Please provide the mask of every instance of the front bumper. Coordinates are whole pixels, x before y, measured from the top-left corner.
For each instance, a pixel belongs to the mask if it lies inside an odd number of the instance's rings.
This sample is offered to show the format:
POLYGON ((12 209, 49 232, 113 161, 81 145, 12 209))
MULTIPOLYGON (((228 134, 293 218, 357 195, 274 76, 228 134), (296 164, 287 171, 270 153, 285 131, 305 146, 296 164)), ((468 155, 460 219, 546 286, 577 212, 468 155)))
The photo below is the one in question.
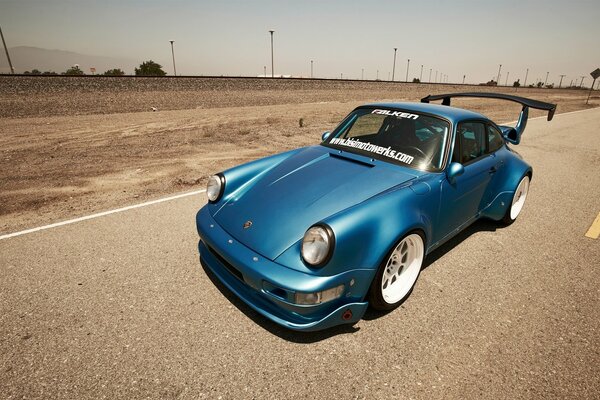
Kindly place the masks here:
POLYGON ((332 276, 323 276, 313 275, 291 269, 263 257, 236 240, 220 227, 209 213, 207 207, 203 207, 196 216, 197 229, 200 236, 199 249, 201 263, 210 270, 230 290, 254 310, 272 321, 290 329, 301 331, 315 331, 346 323, 352 324, 361 319, 369 303, 363 301, 375 271, 367 269, 354 269, 332 276), (315 292, 332 288, 342 284, 346 285, 342 297, 332 301, 316 305, 298 305, 293 303, 294 292, 315 292))

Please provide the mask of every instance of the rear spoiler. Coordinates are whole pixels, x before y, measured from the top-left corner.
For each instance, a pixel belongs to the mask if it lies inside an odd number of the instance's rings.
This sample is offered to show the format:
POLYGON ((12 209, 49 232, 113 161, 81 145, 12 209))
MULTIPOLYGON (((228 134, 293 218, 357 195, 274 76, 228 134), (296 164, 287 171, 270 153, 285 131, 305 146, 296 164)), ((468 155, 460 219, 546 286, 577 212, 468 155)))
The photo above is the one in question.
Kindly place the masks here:
POLYGON ((555 104, 543 102, 522 97, 499 93, 481 92, 469 92, 467 93, 456 93, 433 95, 429 95, 421 99, 421 102, 428 103, 431 101, 442 100, 442 105, 450 106, 451 98, 456 97, 464 97, 487 98, 506 100, 516 102, 522 105, 523 107, 516 125, 514 128, 510 127, 501 127, 506 140, 517 145, 520 141, 520 138, 524 130, 527 123, 529 108, 533 108, 548 111, 547 121, 551 121, 555 113, 557 105, 555 104))

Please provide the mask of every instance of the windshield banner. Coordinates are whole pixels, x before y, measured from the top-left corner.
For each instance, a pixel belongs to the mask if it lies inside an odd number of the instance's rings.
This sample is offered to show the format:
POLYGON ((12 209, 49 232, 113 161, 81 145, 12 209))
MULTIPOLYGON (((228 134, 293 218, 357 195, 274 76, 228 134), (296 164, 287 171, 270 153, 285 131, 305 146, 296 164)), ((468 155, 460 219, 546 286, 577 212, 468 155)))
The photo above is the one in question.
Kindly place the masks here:
POLYGON ((402 162, 410 165, 413 161, 414 157, 398 151, 391 149, 391 147, 387 147, 387 148, 375 145, 368 142, 362 142, 358 140, 351 138, 344 139, 340 138, 333 138, 330 143, 358 149, 374 153, 388 157, 402 162))

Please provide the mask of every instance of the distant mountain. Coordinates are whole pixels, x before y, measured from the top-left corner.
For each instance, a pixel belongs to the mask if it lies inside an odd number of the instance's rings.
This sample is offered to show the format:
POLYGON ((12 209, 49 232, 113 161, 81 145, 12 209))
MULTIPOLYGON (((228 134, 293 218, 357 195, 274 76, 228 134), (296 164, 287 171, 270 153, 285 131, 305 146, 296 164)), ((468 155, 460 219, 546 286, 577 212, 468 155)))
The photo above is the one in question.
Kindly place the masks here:
MULTIPOLYGON (((108 69, 119 68, 123 70, 126 74, 134 74, 134 68, 140 64, 134 60, 101 56, 87 55, 61 50, 52 50, 41 48, 25 46, 19 46, 10 48, 9 49, 11 60, 16 73, 21 73, 35 69, 42 71, 53 71, 60 73, 65 71, 77 63, 81 70, 87 74, 91 74, 90 69, 92 67, 96 68, 96 74, 101 74, 108 69)), ((0 53, 0 73, 10 73, 10 69, 5 55, 2 50, 0 53)))

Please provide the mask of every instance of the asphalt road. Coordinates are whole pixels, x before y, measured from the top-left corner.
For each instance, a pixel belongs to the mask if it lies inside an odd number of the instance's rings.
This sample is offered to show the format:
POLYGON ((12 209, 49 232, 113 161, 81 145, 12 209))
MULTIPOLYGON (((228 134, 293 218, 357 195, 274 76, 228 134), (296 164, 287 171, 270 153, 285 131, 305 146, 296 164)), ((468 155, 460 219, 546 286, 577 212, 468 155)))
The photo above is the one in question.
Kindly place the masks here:
POLYGON ((211 281, 198 263, 194 214, 205 201, 202 194, 0 241, 0 398, 51 398, 55 399, 144 398, 370 398, 600 398, 600 241, 583 237, 600 210, 600 109, 556 116, 550 124, 542 119, 531 120, 519 150, 535 169, 526 207, 516 223, 506 228, 480 221, 432 255, 411 297, 398 310, 382 315, 369 314, 356 325, 313 334, 288 332, 262 319, 211 281))

